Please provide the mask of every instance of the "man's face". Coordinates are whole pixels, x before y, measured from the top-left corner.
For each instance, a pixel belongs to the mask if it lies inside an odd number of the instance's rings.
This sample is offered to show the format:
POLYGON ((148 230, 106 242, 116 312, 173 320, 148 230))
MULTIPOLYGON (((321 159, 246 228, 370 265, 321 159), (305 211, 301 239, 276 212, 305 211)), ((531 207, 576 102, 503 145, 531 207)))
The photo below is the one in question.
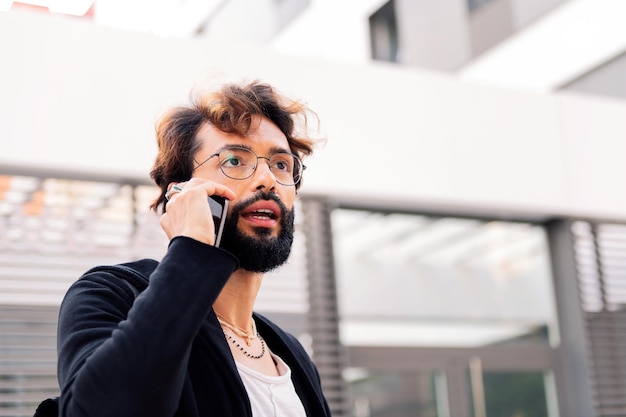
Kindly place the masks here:
MULTIPOLYGON (((293 205, 296 195, 296 186, 286 186, 278 183, 269 168, 267 159, 259 158, 257 168, 250 178, 242 180, 233 179, 224 175, 219 168, 219 161, 216 156, 205 163, 194 172, 194 177, 200 177, 226 185, 236 194, 236 198, 231 202, 220 245, 224 249, 234 254, 239 260, 241 268, 254 272, 267 272, 283 264, 289 256, 293 239, 294 225, 294 214, 293 205)), ((244 146, 250 149, 260 157, 270 157, 280 151, 290 152, 286 137, 277 126, 265 118, 258 118, 254 123, 250 134, 245 137, 225 133, 207 123, 202 127, 197 136, 202 143, 201 149, 196 156, 196 161, 202 161, 225 147, 232 146, 244 146)))

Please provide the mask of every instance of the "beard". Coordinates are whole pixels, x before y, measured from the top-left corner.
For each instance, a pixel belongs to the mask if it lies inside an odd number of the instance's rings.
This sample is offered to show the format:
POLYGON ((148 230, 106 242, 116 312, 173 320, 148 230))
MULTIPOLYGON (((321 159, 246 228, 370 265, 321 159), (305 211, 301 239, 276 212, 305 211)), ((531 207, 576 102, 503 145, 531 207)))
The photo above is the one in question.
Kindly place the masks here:
POLYGON ((290 254, 293 241, 295 213, 293 207, 290 211, 274 193, 258 192, 254 197, 240 202, 232 206, 231 210, 225 221, 220 248, 232 253, 239 261, 239 266, 247 271, 264 273, 275 269, 286 262, 290 254), (280 230, 278 236, 272 236, 270 229, 262 227, 254 227, 252 236, 244 234, 237 226, 238 220, 242 211, 251 204, 261 200, 273 200, 280 206, 280 230))

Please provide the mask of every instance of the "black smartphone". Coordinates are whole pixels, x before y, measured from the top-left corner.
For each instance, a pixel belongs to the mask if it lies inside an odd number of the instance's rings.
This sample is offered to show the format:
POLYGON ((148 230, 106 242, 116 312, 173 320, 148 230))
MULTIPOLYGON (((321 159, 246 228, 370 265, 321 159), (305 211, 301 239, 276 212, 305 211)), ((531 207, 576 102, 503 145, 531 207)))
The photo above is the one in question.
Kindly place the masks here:
POLYGON ((214 246, 219 247, 225 222, 227 212, 229 203, 229 200, 221 196, 214 195, 208 197, 208 200, 212 214, 215 227, 215 241, 214 246))

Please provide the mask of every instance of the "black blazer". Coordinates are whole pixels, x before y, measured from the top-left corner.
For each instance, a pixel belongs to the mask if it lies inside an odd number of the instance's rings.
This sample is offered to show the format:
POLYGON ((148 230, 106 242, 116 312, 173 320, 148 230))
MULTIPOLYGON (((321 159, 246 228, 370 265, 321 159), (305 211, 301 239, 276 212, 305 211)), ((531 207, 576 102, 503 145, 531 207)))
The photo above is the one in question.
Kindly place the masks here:
MULTIPOLYGON (((252 416, 249 400, 212 306, 223 286, 238 265, 237 260, 227 252, 185 237, 177 237, 171 241, 167 253, 161 262, 146 259, 126 264, 93 268, 71 286, 61 304, 58 332, 58 375, 61 392, 59 414, 64 417, 142 417, 252 416)), ((305 350, 295 338, 261 315, 255 314, 258 330, 263 336, 269 348, 286 362, 292 370, 292 380, 308 416, 331 416, 322 392, 318 372, 305 350)))

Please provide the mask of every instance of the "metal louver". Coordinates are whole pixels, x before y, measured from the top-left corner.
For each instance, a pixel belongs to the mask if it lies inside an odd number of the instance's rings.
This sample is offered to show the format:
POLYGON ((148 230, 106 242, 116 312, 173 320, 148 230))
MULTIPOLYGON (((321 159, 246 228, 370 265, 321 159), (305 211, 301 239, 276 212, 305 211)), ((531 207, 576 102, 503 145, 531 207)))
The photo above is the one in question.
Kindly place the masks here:
POLYGON ((310 331, 312 339, 313 359, 319 371, 323 390, 333 416, 337 417, 349 415, 348 395, 347 386, 343 378, 342 373, 347 364, 346 354, 339 340, 339 321, 335 281, 330 216, 330 209, 324 200, 306 199, 303 205, 306 240, 307 265, 309 284, 310 310, 309 315, 310 331))
POLYGON ((58 387, 56 375, 56 324, 58 311, 58 307, 24 306, 0 306, 0 375, 0 417, 30 417, 39 402, 46 398, 58 395, 58 387))
POLYGON ((581 303, 585 321, 593 384, 593 393, 596 417, 626 416, 626 225, 577 221, 572 224, 572 230, 581 303))

